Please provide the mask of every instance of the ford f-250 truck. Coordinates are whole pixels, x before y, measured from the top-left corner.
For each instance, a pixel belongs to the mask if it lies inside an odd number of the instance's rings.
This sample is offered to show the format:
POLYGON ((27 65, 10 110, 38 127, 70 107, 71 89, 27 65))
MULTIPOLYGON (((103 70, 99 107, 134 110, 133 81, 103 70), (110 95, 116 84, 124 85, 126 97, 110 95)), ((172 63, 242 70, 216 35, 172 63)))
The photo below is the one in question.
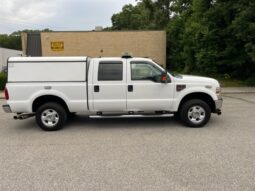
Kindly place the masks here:
POLYGON ((37 124, 44 130, 52 131, 60 129, 65 123, 69 115, 79 112, 83 112, 89 116, 128 116, 137 115, 141 116, 146 115, 160 116, 169 114, 177 116, 185 125, 192 127, 202 127, 208 122, 212 113, 221 114, 222 100, 220 86, 217 80, 211 78, 181 75, 176 76, 169 73, 149 58, 133 58, 129 56, 102 58, 76 57, 13 57, 8 59, 8 80, 5 90, 5 95, 6 103, 2 106, 5 112, 9 112, 16 113, 13 119, 24 119, 35 115, 37 124))

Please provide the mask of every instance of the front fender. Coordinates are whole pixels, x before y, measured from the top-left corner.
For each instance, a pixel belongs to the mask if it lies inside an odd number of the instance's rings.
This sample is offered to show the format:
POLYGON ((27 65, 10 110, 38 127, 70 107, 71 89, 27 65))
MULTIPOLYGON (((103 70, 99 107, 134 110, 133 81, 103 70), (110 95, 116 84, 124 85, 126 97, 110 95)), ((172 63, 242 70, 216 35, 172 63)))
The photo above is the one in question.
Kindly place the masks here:
POLYGON ((217 100, 217 97, 215 93, 210 89, 203 87, 188 87, 188 88, 181 90, 183 91, 177 92, 175 94, 175 103, 173 104, 174 108, 173 106, 173 111, 178 111, 179 106, 184 97, 190 94, 195 93, 204 93, 210 96, 213 100, 217 100))

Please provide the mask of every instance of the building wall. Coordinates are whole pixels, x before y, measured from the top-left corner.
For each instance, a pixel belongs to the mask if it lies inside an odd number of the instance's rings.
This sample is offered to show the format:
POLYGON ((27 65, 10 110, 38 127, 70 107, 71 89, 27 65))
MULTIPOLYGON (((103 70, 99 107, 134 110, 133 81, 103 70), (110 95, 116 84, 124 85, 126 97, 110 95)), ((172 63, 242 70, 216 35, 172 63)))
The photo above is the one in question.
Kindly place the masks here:
POLYGON ((106 56, 111 57, 118 57, 127 52, 128 53, 132 54, 132 56, 143 57, 149 57, 155 60, 161 65, 165 66, 166 60, 166 35, 165 31, 119 31, 121 32, 113 31, 102 31, 98 32, 41 32, 42 56, 81 56, 102 57, 106 56), (52 42, 55 43, 61 42, 64 46, 64 47, 58 50, 52 50, 52 42))
POLYGON ((3 48, 0 48, 0 69, 1 71, 3 67, 7 65, 7 59, 10 57, 15 57, 20 56, 22 55, 22 51, 15 50, 3 48))
POLYGON ((27 49, 27 35, 28 37, 27 33, 22 32, 21 35, 22 49, 23 56, 24 55, 26 55, 27 49))

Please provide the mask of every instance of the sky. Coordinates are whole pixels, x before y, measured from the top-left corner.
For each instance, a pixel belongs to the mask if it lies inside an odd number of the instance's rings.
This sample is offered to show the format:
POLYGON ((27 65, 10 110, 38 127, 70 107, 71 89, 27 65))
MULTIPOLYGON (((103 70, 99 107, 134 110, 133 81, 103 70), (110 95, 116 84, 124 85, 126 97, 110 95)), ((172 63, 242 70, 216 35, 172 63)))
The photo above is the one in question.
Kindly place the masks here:
POLYGON ((111 16, 115 13, 120 12, 123 6, 128 3, 135 4, 136 0, 0 0, 0 34, 4 33, 9 34, 13 32, 18 30, 29 29, 41 29, 48 28, 52 30, 58 31, 87 30, 93 30, 96 26, 100 26, 104 27, 111 26, 111 16))

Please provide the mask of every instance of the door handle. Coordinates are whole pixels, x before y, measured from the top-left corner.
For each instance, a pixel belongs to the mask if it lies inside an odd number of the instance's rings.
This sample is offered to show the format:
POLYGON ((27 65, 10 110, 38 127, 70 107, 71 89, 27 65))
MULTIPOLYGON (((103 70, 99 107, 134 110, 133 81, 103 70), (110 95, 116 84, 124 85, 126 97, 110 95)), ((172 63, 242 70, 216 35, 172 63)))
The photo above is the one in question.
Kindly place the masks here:
POLYGON ((128 85, 128 92, 133 92, 133 85, 128 85))
POLYGON ((99 85, 95 85, 94 88, 94 92, 99 92, 100 90, 99 85))

